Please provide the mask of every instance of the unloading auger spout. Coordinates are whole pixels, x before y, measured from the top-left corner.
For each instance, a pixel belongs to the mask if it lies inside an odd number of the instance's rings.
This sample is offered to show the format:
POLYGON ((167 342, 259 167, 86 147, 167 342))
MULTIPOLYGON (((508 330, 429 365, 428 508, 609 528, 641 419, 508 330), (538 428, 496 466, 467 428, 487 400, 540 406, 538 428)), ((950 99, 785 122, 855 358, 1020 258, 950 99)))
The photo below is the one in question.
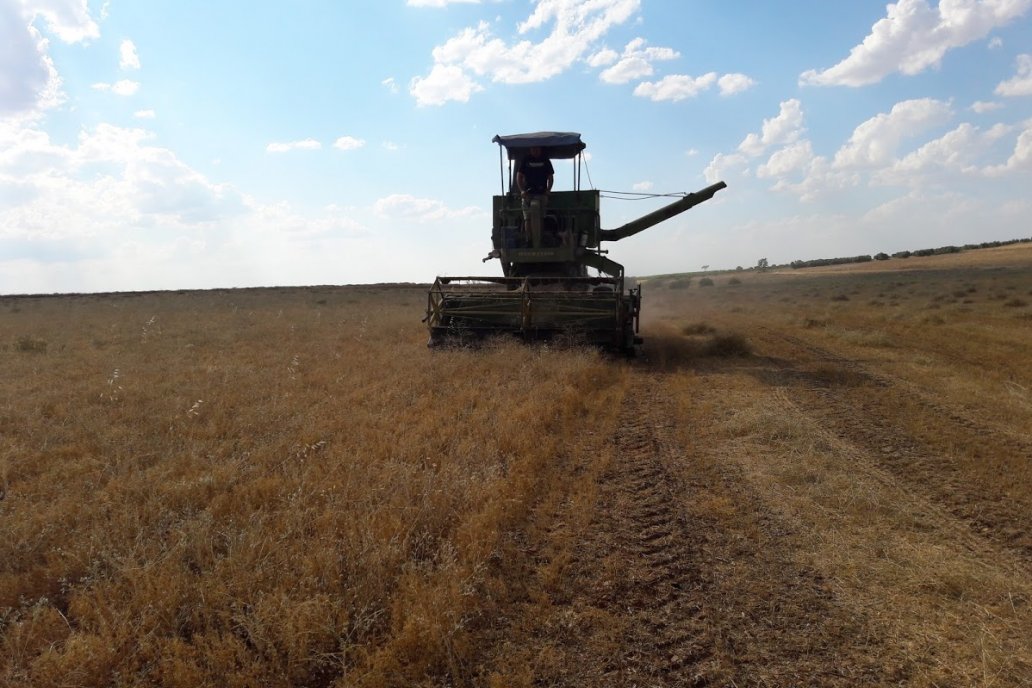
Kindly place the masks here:
POLYGON ((694 193, 687 194, 682 198, 666 206, 632 221, 616 229, 602 229, 600 233, 600 239, 604 241, 617 241, 634 235, 690 209, 695 206, 712 198, 717 191, 726 188, 727 184, 721 181, 694 193))

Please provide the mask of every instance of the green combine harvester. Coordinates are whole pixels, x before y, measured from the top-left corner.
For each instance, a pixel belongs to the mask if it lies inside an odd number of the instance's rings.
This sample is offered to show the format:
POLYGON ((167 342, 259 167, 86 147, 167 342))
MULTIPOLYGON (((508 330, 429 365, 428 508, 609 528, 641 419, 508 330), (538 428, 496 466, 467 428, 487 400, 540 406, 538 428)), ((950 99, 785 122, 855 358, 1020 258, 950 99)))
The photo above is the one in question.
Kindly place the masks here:
POLYGON ((429 293, 426 318, 432 346, 451 342, 466 343, 495 334, 511 334, 527 340, 544 340, 560 337, 630 354, 642 340, 638 335, 641 300, 641 286, 625 290, 625 267, 607 258, 599 247, 603 241, 617 241, 638 233, 712 198, 726 183, 719 182, 697 192, 686 194, 674 202, 615 229, 600 229, 600 191, 580 189, 582 153, 586 146, 579 134, 559 131, 493 137, 499 148, 502 194, 493 197, 492 250, 484 260, 501 260, 502 277, 437 277, 429 293), (574 159, 574 190, 550 192, 544 205, 536 197, 525 205, 518 184, 520 164, 536 147, 550 160, 574 159))

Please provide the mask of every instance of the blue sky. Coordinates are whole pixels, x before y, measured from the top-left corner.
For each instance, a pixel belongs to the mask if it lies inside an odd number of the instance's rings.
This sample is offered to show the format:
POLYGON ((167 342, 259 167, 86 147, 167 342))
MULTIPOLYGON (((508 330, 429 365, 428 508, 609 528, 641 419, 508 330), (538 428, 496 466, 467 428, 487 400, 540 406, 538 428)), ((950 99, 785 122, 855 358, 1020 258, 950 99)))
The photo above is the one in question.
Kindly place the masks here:
MULTIPOLYGON (((594 188, 659 194, 695 190, 721 179, 729 185, 713 200, 642 234, 607 246, 630 274, 641 275, 775 263, 1032 236, 1032 0, 901 0, 897 2, 621 0, 432 0, 215 3, 189 0, 0 0, 0 294, 421 281, 441 275, 498 274, 497 262, 480 263, 490 249, 491 198, 500 188, 495 135, 544 130, 578 131, 588 144, 587 179, 594 188)), ((602 227, 615 227, 660 205, 660 200, 603 200, 602 227)), ((558 162, 556 189, 570 188, 572 171, 558 162)))

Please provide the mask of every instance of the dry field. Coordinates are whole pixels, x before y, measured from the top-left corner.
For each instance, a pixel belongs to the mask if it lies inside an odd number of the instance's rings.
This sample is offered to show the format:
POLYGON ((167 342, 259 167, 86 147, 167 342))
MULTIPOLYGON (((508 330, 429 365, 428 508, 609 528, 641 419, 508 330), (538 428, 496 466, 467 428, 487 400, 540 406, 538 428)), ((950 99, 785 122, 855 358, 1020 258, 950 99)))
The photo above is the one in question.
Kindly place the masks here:
POLYGON ((1019 686, 1032 684, 1032 249, 1020 245, 956 255, 780 273, 745 273, 656 279, 645 282, 646 354, 630 362, 586 350, 493 342, 478 350, 427 351, 421 323, 426 293, 417 287, 338 287, 0 299, 0 686, 1019 686))

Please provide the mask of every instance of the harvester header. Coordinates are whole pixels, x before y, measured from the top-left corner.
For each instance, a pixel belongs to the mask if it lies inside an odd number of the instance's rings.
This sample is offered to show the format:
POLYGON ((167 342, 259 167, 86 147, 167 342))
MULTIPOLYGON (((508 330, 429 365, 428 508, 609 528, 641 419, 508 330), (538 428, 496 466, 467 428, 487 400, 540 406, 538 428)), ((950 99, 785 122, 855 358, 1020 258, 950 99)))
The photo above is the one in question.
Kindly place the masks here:
POLYGON ((578 132, 539 132, 494 137, 491 141, 499 145, 501 193, 493 198, 492 250, 484 260, 500 260, 502 277, 438 277, 428 297, 427 318, 431 346, 450 340, 463 341, 492 334, 511 333, 527 339, 546 339, 562 334, 631 354, 642 340, 637 336, 641 301, 641 286, 625 291, 624 267, 606 257, 599 244, 629 237, 677 215, 709 199, 727 184, 719 182, 612 230, 602 230, 600 224, 600 190, 581 188, 582 153, 586 146, 578 132), (552 177, 542 189, 539 176, 552 169, 551 160, 573 160, 573 190, 551 191, 552 177))

